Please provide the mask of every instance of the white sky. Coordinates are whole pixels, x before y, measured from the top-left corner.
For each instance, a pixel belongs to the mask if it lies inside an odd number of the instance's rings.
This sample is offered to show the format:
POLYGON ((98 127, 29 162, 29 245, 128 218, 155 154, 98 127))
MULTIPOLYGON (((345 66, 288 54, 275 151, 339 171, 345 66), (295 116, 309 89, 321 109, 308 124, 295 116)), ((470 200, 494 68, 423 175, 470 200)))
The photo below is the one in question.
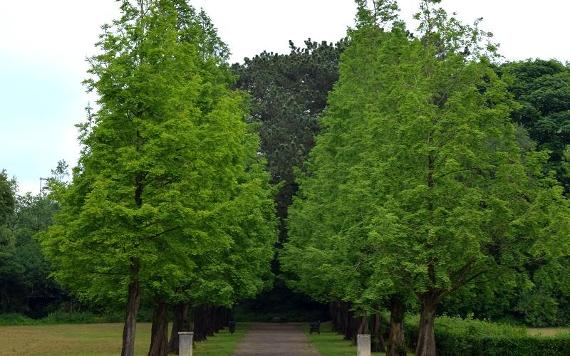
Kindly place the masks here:
MULTIPOLYGON (((80 148, 76 143, 76 131, 74 124, 83 121, 85 115, 83 109, 89 100, 81 84, 87 68, 85 58, 94 53, 94 46, 102 24, 116 17, 118 13, 118 4, 113 0, 0 0, 0 169, 6 168, 9 174, 17 177, 21 191, 39 191, 39 177, 45 177, 61 158, 74 165, 80 148)), ((353 23, 355 8, 352 0, 189 0, 196 7, 203 7, 213 20, 223 40, 228 43, 232 52, 232 62, 241 61, 243 57, 250 57, 264 50, 287 53, 289 39, 300 45, 304 39, 335 41, 344 36, 347 27, 353 23)), ((463 20, 471 22, 478 17, 485 17, 483 28, 493 32, 497 41, 501 43, 501 53, 508 59, 553 58, 570 62, 570 20, 570 0, 444 0, 443 5, 450 12, 456 11, 463 20)), ((417 7, 418 0, 400 0, 403 18, 410 20, 417 7)))

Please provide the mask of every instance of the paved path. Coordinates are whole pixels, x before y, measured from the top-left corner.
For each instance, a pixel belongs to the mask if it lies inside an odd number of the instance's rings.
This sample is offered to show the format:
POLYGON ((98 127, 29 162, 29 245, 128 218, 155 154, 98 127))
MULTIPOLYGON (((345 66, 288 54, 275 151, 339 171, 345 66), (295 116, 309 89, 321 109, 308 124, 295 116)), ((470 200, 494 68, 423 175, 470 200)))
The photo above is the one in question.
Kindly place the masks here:
POLYGON ((300 324, 252 323, 245 337, 234 352, 234 356, 318 356, 320 355, 312 345, 302 331, 300 324))

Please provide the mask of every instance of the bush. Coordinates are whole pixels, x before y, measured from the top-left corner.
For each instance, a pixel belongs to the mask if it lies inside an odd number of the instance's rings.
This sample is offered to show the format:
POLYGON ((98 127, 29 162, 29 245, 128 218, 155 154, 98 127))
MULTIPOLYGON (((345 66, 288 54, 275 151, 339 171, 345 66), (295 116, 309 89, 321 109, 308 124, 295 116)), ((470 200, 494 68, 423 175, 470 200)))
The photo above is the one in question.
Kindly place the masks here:
POLYGON ((32 325, 37 324, 37 320, 35 320, 21 314, 14 313, 10 313, 8 314, 0 314, 0 325, 32 325))
MULTIPOLYGON (((554 355, 570 355, 570 334, 563 334, 553 337, 529 336, 525 327, 521 327, 475 320, 468 320, 446 317, 437 317, 436 322, 436 342, 439 356, 454 355, 477 356, 511 355, 515 356, 554 355)), ((406 333, 408 344, 414 346, 417 339, 419 321, 418 317, 406 318, 407 328, 406 333)))

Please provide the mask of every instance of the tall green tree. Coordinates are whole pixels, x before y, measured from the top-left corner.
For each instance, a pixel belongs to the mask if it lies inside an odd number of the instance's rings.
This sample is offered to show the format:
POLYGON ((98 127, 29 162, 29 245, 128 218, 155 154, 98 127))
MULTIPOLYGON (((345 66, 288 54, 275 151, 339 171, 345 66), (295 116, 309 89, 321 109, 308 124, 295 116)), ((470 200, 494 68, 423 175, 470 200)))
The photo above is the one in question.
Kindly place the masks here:
MULTIPOLYGON (((125 308, 122 355, 133 355, 137 312, 143 295, 162 308, 170 297, 187 288, 199 275, 197 261, 213 251, 224 251, 231 247, 233 236, 225 230, 219 214, 233 204, 249 163, 257 157, 256 141, 245 121, 246 111, 244 95, 230 90, 231 74, 225 63, 227 51, 204 13, 198 13, 183 0, 122 0, 122 17, 105 28, 98 45, 101 53, 90 60, 92 78, 86 81, 88 88, 98 94, 98 110, 82 125, 80 139, 83 147, 78 166, 74 169, 72 183, 58 194, 61 210, 42 242, 47 255, 54 266, 56 278, 82 299, 124 304, 125 308)), ((153 338, 149 354, 157 355, 165 353, 164 328, 153 327, 153 338)), ((255 196, 264 196, 263 184, 259 183, 255 196)))
POLYGON ((401 22, 394 21, 389 36, 385 30, 375 30, 374 18, 391 4, 387 1, 378 1, 373 12, 363 11, 354 39, 361 35, 361 47, 354 40, 341 60, 340 80, 329 98, 329 106, 323 119, 324 128, 311 157, 308 175, 301 185, 301 194, 294 204, 290 220, 292 238, 285 263, 301 276, 302 287, 312 278, 319 281, 338 279, 332 286, 341 297, 364 305, 396 291, 415 295, 421 306, 420 331, 415 355, 435 355, 434 320, 441 299, 484 274, 510 265, 516 266, 528 256, 563 256, 568 254, 569 205, 556 181, 542 175, 543 153, 523 154, 518 144, 515 127, 510 120, 510 113, 517 106, 508 93, 506 84, 495 74, 489 60, 495 47, 486 41, 487 33, 449 17, 435 0, 425 0, 420 3, 418 36, 411 38, 401 22), (323 262, 320 269, 306 261, 310 257, 323 262), (357 65, 364 57, 367 67, 357 65))
MULTIPOLYGON (((444 311, 463 315, 472 312, 478 317, 496 320, 516 318, 530 325, 543 326, 566 325, 568 321, 569 285, 567 279, 559 276, 566 276, 570 267, 568 259, 533 258, 524 263, 521 269, 522 273, 513 273, 484 279, 486 283, 470 286, 455 297, 446 299, 444 311), (483 302, 490 299, 495 300, 492 304, 483 302)), ((570 143, 568 133, 568 110, 570 106, 570 83, 568 73, 568 67, 554 60, 538 60, 504 63, 496 70, 509 83, 509 90, 520 105, 511 114, 513 121, 518 124, 519 142, 526 150, 540 149, 548 151, 550 155, 544 170, 554 172, 557 179, 565 186, 566 194, 568 193, 568 179, 565 171, 564 149, 570 143)))

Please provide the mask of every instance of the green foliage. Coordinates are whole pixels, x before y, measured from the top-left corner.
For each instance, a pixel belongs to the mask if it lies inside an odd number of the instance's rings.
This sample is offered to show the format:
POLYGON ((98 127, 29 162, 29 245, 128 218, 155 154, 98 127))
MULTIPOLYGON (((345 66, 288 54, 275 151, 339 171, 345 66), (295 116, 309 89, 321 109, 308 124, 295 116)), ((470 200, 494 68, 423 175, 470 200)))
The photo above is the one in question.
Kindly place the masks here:
POLYGON ((259 280, 268 268, 274 234, 268 177, 262 170, 263 161, 258 157, 258 139, 245 120, 247 110, 243 94, 230 90, 232 76, 225 62, 226 50, 204 13, 197 13, 184 0, 142 1, 142 10, 127 0, 122 3, 122 17, 105 28, 98 45, 100 54, 91 58, 91 78, 86 81, 87 87, 99 95, 97 112, 88 111, 88 120, 80 125, 82 153, 70 184, 59 188, 54 196, 62 204, 54 224, 42 238, 42 245, 55 269, 54 276, 83 301, 118 304, 125 300, 127 285, 140 283, 145 296, 174 300, 207 299, 212 303, 230 305, 237 296, 254 294, 263 284, 259 280))
POLYGON ((401 22, 396 21, 381 28, 374 20, 350 31, 349 46, 341 57, 340 78, 329 98, 329 105, 322 118, 323 129, 310 155, 307 174, 301 182, 300 193, 291 208, 289 218, 290 238, 282 258, 283 267, 294 274, 291 285, 320 300, 340 300, 352 302, 356 309, 371 310, 393 293, 418 296, 423 305, 432 308, 444 297, 485 275, 495 276, 519 271, 524 264, 544 259, 561 260, 570 253, 570 205, 557 181, 542 172, 547 156, 544 152, 523 151, 519 145, 519 135, 509 116, 518 106, 509 93, 507 83, 497 76, 489 59, 494 49, 485 42, 488 35, 474 26, 464 26, 432 4, 438 1, 422 1, 420 36, 411 38, 401 22))
MULTIPOLYGON (((446 301, 443 309, 447 312, 455 315, 464 315, 473 311, 477 317, 496 320, 505 319, 516 320, 533 326, 564 325, 570 323, 568 286, 570 281, 566 277, 570 272, 570 258, 550 258, 546 256, 530 257, 519 270, 517 275, 501 276, 492 276, 471 287, 446 301), (485 303, 492 299, 494 303, 485 303)), ((554 177, 568 190, 567 161, 564 157, 564 151, 570 141, 567 133, 568 119, 566 114, 570 106, 568 67, 556 61, 530 60, 522 62, 507 63, 499 67, 498 71, 509 84, 509 90, 517 100, 519 104, 511 115, 514 122, 520 125, 517 129, 520 133, 518 138, 519 144, 525 151, 530 152, 537 147, 550 153, 547 164, 542 165, 542 170, 554 172, 554 177)))
POLYGON ((570 143, 570 67, 554 60, 527 60, 529 61, 506 63, 499 70, 511 78, 510 89, 521 105, 512 115, 514 121, 523 125, 529 131, 530 137, 538 143, 540 148, 551 152, 548 168, 555 171, 558 179, 563 183, 567 191, 570 189, 570 181, 563 167, 565 149, 570 143))
MULTIPOLYGON (((467 320, 445 317, 439 317, 436 323, 436 337, 439 355, 465 355, 470 356, 497 355, 521 355, 525 356, 538 355, 567 355, 570 351, 570 334, 563 334, 552 337, 529 336, 526 328, 475 320, 467 320)), ((406 319, 408 343, 412 345, 418 333, 419 317, 406 319)))
POLYGON ((304 47, 298 47, 290 42, 290 54, 280 54, 264 52, 252 58, 246 58, 243 64, 232 66, 238 78, 237 87, 248 92, 251 97, 251 112, 249 120, 258 125, 261 141, 261 150, 267 157, 269 170, 274 184, 280 185, 275 198, 281 223, 280 232, 280 241, 286 240, 286 231, 284 221, 293 195, 297 190, 296 168, 302 168, 309 152, 314 144, 314 137, 318 131, 317 117, 325 107, 327 95, 338 78, 338 60, 344 45, 343 41, 336 44, 320 43, 307 40, 304 47))
POLYGON ((16 203, 16 199, 15 195, 16 187, 15 181, 9 179, 6 171, 3 169, 0 173, 0 263, 2 263, 4 258, 8 255, 13 247, 13 238, 12 233, 8 227, 8 224, 14 212, 16 203))
POLYGON ((62 293, 49 278, 50 269, 41 252, 39 245, 34 238, 35 234, 46 229, 50 222, 53 214, 57 208, 55 204, 44 196, 27 194, 23 196, 15 196, 16 184, 15 180, 8 180, 6 173, 2 172, 0 178, 0 313, 19 312, 36 317, 45 315, 48 304, 61 298, 62 293))

